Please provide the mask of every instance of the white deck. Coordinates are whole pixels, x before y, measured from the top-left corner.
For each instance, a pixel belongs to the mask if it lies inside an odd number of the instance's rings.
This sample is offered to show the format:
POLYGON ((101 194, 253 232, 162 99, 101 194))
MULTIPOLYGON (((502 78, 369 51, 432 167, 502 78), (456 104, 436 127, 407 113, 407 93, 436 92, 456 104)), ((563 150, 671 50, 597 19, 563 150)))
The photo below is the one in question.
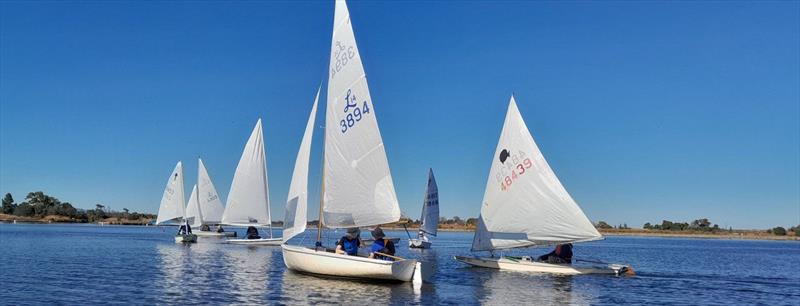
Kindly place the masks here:
POLYGON ((475 266, 496 269, 517 271, 545 273, 568 275, 593 274, 605 274, 618 275, 625 272, 629 267, 622 265, 613 264, 603 267, 577 267, 567 264, 553 264, 533 261, 522 259, 519 260, 506 257, 498 258, 486 258, 459 256, 455 256, 456 260, 475 266))
POLYGON ((279 246, 282 242, 282 238, 271 238, 251 239, 247 239, 243 238, 239 239, 226 239, 226 243, 234 244, 247 245, 251 245, 274 246, 279 246))

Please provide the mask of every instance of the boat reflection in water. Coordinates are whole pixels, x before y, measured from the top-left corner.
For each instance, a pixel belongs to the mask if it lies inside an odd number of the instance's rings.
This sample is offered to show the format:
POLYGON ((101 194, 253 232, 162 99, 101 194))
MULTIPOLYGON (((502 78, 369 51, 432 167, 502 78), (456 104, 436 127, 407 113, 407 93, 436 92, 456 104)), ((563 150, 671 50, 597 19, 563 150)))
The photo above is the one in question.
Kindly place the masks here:
POLYGON ((592 304, 591 298, 573 290, 574 276, 515 272, 490 269, 478 269, 483 271, 482 286, 475 286, 475 299, 486 305, 587 305, 592 304))
MULTIPOLYGON (((234 303, 249 304, 264 303, 265 297, 269 291, 264 289, 268 284, 269 270, 271 266, 282 265, 281 261, 276 263, 271 262, 274 251, 267 248, 260 248, 240 246, 232 246, 219 243, 206 242, 189 245, 158 245, 160 278, 155 279, 157 301, 169 304, 178 304, 188 300, 213 304, 226 303, 234 303)), ((269 281, 270 282, 280 282, 280 279, 269 281)))

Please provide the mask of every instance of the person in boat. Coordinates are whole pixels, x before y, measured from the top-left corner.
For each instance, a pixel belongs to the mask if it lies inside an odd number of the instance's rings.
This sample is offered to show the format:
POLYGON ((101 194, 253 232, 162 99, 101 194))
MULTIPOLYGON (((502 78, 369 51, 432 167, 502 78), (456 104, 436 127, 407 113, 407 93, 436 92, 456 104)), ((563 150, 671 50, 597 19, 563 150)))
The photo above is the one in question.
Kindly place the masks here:
POLYGON ((253 226, 249 226, 246 231, 246 239, 259 239, 261 238, 256 227, 253 226))
POLYGON ((191 228, 189 224, 184 224, 179 227, 178 235, 183 235, 192 234, 191 228))
POLYGON ((224 230, 221 225, 218 225, 216 229, 216 232, 219 233, 223 233, 224 231, 224 230))
POLYGON ((203 224, 201 227, 201 231, 210 231, 210 227, 206 224, 203 224))
POLYGON ((385 234, 380 227, 376 227, 371 233, 374 241, 371 247, 371 252, 369 257, 377 259, 393 261, 393 257, 382 255, 380 254, 394 255, 396 250, 394 244, 391 240, 385 238, 385 234))
POLYGON ((556 264, 571 264, 573 255, 571 242, 570 243, 557 245, 553 251, 547 254, 543 255, 538 258, 539 261, 544 262, 556 264))
POLYGON ((427 236, 425 235, 423 231, 419 231, 418 235, 418 239, 419 239, 424 242, 429 242, 429 240, 427 236))
POLYGON ((345 254, 355 256, 358 254, 358 249, 361 245, 360 234, 360 230, 357 228, 349 228, 344 236, 337 241, 336 246, 335 252, 338 254, 345 254))

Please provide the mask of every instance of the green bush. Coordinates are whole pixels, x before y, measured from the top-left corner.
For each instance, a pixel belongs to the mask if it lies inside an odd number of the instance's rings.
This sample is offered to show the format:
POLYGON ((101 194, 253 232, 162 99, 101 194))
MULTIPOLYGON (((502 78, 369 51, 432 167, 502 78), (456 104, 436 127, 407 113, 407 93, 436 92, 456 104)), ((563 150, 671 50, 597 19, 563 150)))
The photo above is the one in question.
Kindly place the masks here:
POLYGON ((788 233, 787 232, 785 228, 779 226, 777 227, 776 227, 771 230, 773 235, 784 236, 788 233))

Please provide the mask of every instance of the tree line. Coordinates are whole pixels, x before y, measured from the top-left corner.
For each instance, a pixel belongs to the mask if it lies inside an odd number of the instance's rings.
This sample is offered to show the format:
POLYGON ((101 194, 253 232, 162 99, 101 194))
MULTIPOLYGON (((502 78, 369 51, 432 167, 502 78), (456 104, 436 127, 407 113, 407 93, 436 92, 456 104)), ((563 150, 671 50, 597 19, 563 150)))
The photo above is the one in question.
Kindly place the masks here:
POLYGON ((155 215, 145 213, 131 212, 125 207, 121 212, 108 209, 103 204, 96 204, 94 209, 83 209, 74 207, 71 203, 62 201, 41 191, 28 192, 24 202, 16 203, 10 193, 5 194, 2 200, 2 213, 5 214, 26 217, 62 216, 73 219, 77 222, 95 222, 103 220, 107 218, 116 218, 130 220, 153 219, 155 215))

